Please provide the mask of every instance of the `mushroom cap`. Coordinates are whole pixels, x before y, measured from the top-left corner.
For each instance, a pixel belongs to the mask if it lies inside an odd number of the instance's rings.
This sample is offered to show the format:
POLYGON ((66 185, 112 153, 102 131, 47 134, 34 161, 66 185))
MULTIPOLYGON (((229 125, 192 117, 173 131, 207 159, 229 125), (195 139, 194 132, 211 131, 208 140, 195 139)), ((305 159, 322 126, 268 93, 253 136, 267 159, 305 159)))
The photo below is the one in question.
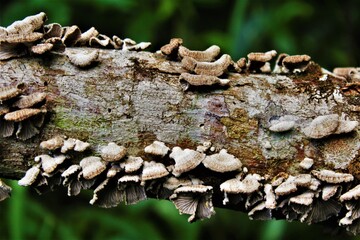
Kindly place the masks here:
POLYGON ((283 64, 294 64, 298 63, 309 62, 311 59, 311 57, 307 55, 303 54, 305 55, 295 55, 287 56, 284 58, 283 59, 283 64))
POLYGON ((155 162, 156 161, 146 162, 145 160, 144 164, 141 177, 142 181, 145 181, 154 179, 161 178, 168 175, 169 173, 166 168, 164 164, 155 162))
POLYGON ((70 150, 74 149, 76 141, 77 140, 73 138, 69 138, 65 140, 64 140, 63 144, 61 148, 61 153, 65 153, 70 150))
POLYGON ((316 170, 312 170, 311 173, 317 178, 322 181, 329 183, 335 183, 350 182, 354 180, 354 179, 353 175, 346 173, 338 173, 331 170, 322 170, 318 171, 316 170))
POLYGON ((64 142, 64 138, 61 136, 58 135, 48 140, 44 141, 43 140, 40 144, 40 148, 50 150, 55 150, 63 146, 64 142))
POLYGON ((26 171, 25 176, 18 181, 18 184, 21 186, 28 186, 32 185, 35 181, 40 172, 40 170, 39 166, 34 166, 32 167, 26 171))
POLYGON ((61 175, 62 177, 66 178, 76 173, 81 170, 81 169, 80 165, 76 164, 74 164, 72 165, 65 170, 61 175))
POLYGON ((211 62, 215 60, 216 58, 220 53, 220 47, 216 45, 213 45, 203 51, 198 51, 190 50, 187 48, 183 46, 179 46, 178 53, 179 51, 179 54, 182 58, 188 56, 186 57, 190 57, 200 62, 211 62))
POLYGON ((311 158, 306 157, 300 162, 299 166, 304 169, 308 170, 309 169, 313 166, 314 162, 315 161, 311 158))
POLYGON ((1 87, 0 90, 0 102, 8 100, 17 96, 24 92, 26 88, 25 84, 21 83, 15 86, 11 86, 1 87))
POLYGON ((296 178, 292 176, 289 176, 285 181, 275 188, 275 194, 279 196, 287 195, 293 192, 297 191, 297 186, 294 180, 296 178))
POLYGON ((178 188, 173 192, 176 193, 205 193, 211 191, 212 191, 213 187, 212 186, 198 185, 190 185, 188 186, 182 186, 178 188))
POLYGON ((80 152, 84 152, 86 150, 90 147, 90 144, 86 142, 84 142, 78 139, 76 139, 75 142, 74 151, 80 152))
POLYGON ((291 130, 295 125, 295 121, 281 121, 277 122, 273 121, 276 123, 272 123, 270 127, 269 128, 270 131, 275 132, 283 132, 291 130))
POLYGON ((71 50, 73 51, 67 50, 66 53, 67 57, 68 57, 70 62, 76 66, 81 67, 87 67, 94 63, 94 62, 98 61, 99 53, 99 52, 97 49, 93 50, 87 50, 81 49, 81 51, 77 51, 71 50))
POLYGON ((224 182, 220 185, 220 190, 227 193, 235 193, 233 194, 240 193, 245 193, 247 194, 252 193, 258 190, 261 185, 259 182, 260 179, 258 174, 249 174, 241 181, 236 178, 231 179, 224 182))
POLYGON ((118 180, 119 183, 131 182, 135 182, 136 183, 140 182, 140 177, 137 175, 125 175, 121 177, 118 180))
POLYGON ((55 170, 58 165, 55 161, 55 159, 50 156, 46 154, 45 154, 35 157, 38 159, 35 159, 41 161, 41 166, 45 173, 51 173, 55 170))
POLYGON ((192 185, 192 181, 189 179, 180 178, 170 177, 163 183, 163 187, 168 189, 170 190, 174 190, 182 186, 185 186, 192 185))
POLYGON ((25 108, 29 108, 33 106, 38 103, 42 102, 46 98, 47 94, 42 92, 36 92, 26 96, 21 96, 21 98, 12 105, 15 107, 17 107, 21 109, 25 108))
POLYGON ((65 32, 64 33, 62 39, 63 43, 68 47, 74 46, 79 38, 81 37, 81 31, 78 26, 74 25, 72 26, 63 28, 65 32))
POLYGON ((183 42, 184 41, 180 38, 172 38, 169 43, 161 47, 161 52, 165 55, 170 55, 177 51, 179 47, 183 42))
POLYGON ((358 121, 354 121, 340 120, 336 130, 334 133, 335 134, 339 134, 352 132, 353 131, 358 127, 359 123, 358 121))
POLYGON ((77 40, 76 45, 81 45, 79 46, 85 45, 89 45, 89 42, 92 37, 96 37, 99 33, 94 27, 92 27, 86 31, 85 32, 81 34, 80 38, 77 40))
POLYGON ((4 117, 5 120, 9 121, 20 122, 33 116, 37 115, 41 113, 45 113, 47 112, 46 109, 24 108, 26 109, 22 109, 7 113, 4 117))
POLYGON ((223 74, 227 69, 232 62, 231 56, 227 54, 223 54, 219 59, 213 62, 196 62, 195 68, 194 71, 196 74, 203 75, 219 76, 223 74))
POLYGON ((257 52, 249 53, 247 56, 250 61, 267 62, 271 60, 271 59, 277 55, 277 52, 274 50, 270 50, 272 51, 264 52, 257 52))
POLYGON ((360 196, 360 184, 356 186, 340 196, 340 201, 347 201, 353 199, 357 200, 360 196))
POLYGON ((31 51, 32 53, 40 55, 45 53, 48 52, 53 49, 54 45, 51 43, 47 42, 45 43, 40 43, 31 47, 31 51))
POLYGON ((144 152, 150 154, 155 155, 163 157, 167 154, 170 149, 170 148, 165 145, 165 143, 158 141, 154 141, 153 143, 145 147, 144 152))
POLYGON ((41 28, 46 20, 47 20, 47 15, 43 12, 38 13, 38 14, 26 17, 22 20, 16 21, 6 28, 8 34, 23 34, 32 32, 41 28))
POLYGON ((52 23, 44 26, 44 38, 47 39, 55 37, 60 38, 63 34, 63 30, 60 24, 56 23, 52 23))
POLYGON ((206 155, 202 153, 200 153, 194 150, 189 149, 185 149, 183 150, 179 147, 174 147, 169 157, 175 160, 175 165, 174 169, 172 173, 173 175, 178 176, 185 172, 187 172, 193 169, 199 165, 202 162, 206 155))
POLYGON ((329 200, 332 197, 336 194, 340 186, 341 185, 325 185, 322 189, 322 199, 325 201, 329 200))
POLYGON ((113 142, 109 142, 108 145, 103 148, 102 147, 101 154, 102 159, 108 162, 111 162, 118 161, 125 157, 125 156, 127 152, 126 148, 122 146, 120 146, 113 142))
POLYGON ((315 193, 311 191, 307 191, 301 194, 290 198, 289 201, 291 203, 299 204, 300 205, 304 205, 308 206, 312 204, 315 196, 315 193))
POLYGON ((325 115, 316 117, 307 127, 303 129, 303 132, 307 137, 315 139, 319 139, 330 135, 335 132, 339 124, 339 116, 336 114, 332 114, 328 115, 325 115))
POLYGON ((100 157, 91 156, 82 159, 79 164, 82 168, 82 172, 84 179, 91 179, 97 176, 101 173, 106 169, 106 164, 102 161, 100 157))
POLYGON ((144 160, 140 157, 129 156, 129 157, 125 159, 125 161, 120 163, 120 167, 124 169, 125 171, 125 173, 132 173, 137 171, 142 167, 144 160))
POLYGON ((224 149, 221 149, 219 153, 207 156, 205 158, 202 162, 205 167, 213 171, 218 172, 227 172, 241 170, 242 164, 240 160, 234 156, 230 154, 224 149))
POLYGON ((273 188, 271 184, 266 184, 264 185, 265 201, 265 207, 268 209, 275 209, 276 207, 276 196, 275 196, 273 188))

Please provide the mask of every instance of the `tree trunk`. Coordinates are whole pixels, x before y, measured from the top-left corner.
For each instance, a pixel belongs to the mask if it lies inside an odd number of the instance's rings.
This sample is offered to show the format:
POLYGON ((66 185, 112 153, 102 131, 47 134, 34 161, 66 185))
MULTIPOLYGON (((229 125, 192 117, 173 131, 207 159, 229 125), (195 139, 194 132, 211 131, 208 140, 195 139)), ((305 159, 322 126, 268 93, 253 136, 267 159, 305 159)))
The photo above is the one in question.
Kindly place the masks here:
MULTIPOLYGON (((308 191, 312 191, 317 194, 313 204, 325 201, 321 197, 323 186, 342 185, 332 199, 338 204, 341 204, 337 219, 332 215, 321 220, 338 220, 344 217, 346 212, 345 201, 340 201, 339 197, 351 188, 356 187, 358 180, 360 137, 357 128, 347 133, 335 132, 340 124, 360 120, 359 113, 360 109, 359 94, 337 78, 328 73, 326 80, 319 66, 312 62, 304 73, 296 74, 269 74, 228 72, 226 78, 231 80, 229 86, 191 86, 185 91, 179 80, 179 75, 185 71, 180 62, 168 60, 158 53, 121 51, 111 50, 100 50, 99 63, 95 66, 80 68, 71 64, 64 54, 53 54, 40 57, 29 57, 0 62, 1 75, 0 86, 5 86, 25 83, 27 87, 26 94, 39 91, 47 93, 46 104, 47 111, 45 122, 38 135, 28 140, 18 140, 14 133, 11 137, 0 139, 0 178, 20 179, 31 166, 35 165, 34 157, 48 152, 39 147, 40 142, 58 135, 79 139, 91 143, 91 148, 86 154, 80 153, 78 158, 72 157, 73 164, 86 155, 99 155, 101 148, 111 142, 127 147, 127 155, 142 157, 145 161, 156 160, 168 166, 173 165, 173 160, 167 156, 160 159, 144 152, 144 148, 156 140, 164 142, 170 148, 177 147, 194 149, 206 142, 211 142, 212 150, 207 150, 206 155, 218 153, 222 148, 240 160, 243 166, 239 180, 252 173, 258 174, 263 178, 257 180, 262 186, 267 183, 274 183, 272 189, 276 188, 275 180, 301 174, 310 174, 312 170, 326 169, 341 173, 349 173, 356 178, 350 182, 333 181, 317 176, 321 183, 316 189, 310 190, 300 184, 294 192, 277 196, 277 208, 272 210, 274 218, 292 218, 284 212, 285 206, 279 207, 281 201, 308 191), (311 130, 308 126, 315 126, 314 119, 320 116, 329 115, 325 120, 335 116, 331 114, 337 114, 335 129, 328 130, 331 120, 311 130), (311 158, 315 162, 309 171, 299 165, 305 159, 311 158)), ((251 204, 250 195, 255 198, 255 193, 239 193, 244 200, 233 200, 229 196, 230 204, 223 205, 224 196, 219 186, 228 179, 235 178, 239 171, 223 173, 215 172, 200 165, 188 174, 184 172, 181 176, 190 176, 201 180, 203 185, 213 186, 213 202, 215 206, 236 209, 248 212, 263 201, 251 204), (250 201, 249 206, 244 208, 245 200, 250 201)), ((308 222, 318 222, 297 212, 298 219, 302 217, 308 222)), ((87 48, 69 48, 65 51, 87 51, 87 48)), ((160 197, 152 191, 146 189, 149 197, 160 197)), ((263 200, 265 195, 261 186, 257 191, 263 200)), ((316 179, 316 174, 320 171, 313 171, 312 179, 316 179)), ((265 213, 266 208, 259 209, 259 213, 265 213)), ((349 226, 358 225, 357 219, 349 226)))

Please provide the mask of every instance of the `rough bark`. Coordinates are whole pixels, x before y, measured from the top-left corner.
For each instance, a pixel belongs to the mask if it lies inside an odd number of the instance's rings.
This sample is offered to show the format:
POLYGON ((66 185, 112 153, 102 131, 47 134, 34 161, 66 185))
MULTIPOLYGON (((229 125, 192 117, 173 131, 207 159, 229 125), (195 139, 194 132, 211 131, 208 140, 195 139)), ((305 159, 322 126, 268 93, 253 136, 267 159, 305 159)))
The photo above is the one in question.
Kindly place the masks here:
MULTIPOLYGON (((359 111, 360 107, 359 93, 342 90, 346 83, 330 75, 324 80, 318 80, 323 76, 320 66, 311 63, 306 72, 299 74, 242 74, 230 72, 225 76, 231 80, 229 86, 193 86, 184 91, 179 81, 179 76, 184 70, 179 62, 169 60, 157 53, 108 50, 100 50, 100 62, 95 66, 83 69, 72 65, 64 54, 53 54, 40 57, 22 58, 0 62, 1 75, 0 86, 24 83, 28 86, 28 93, 42 91, 48 93, 46 106, 48 110, 45 123, 39 135, 25 141, 18 140, 15 136, 0 139, 0 178, 20 179, 28 168, 34 164, 33 158, 45 152, 39 148, 40 142, 59 134, 83 140, 91 143, 91 153, 97 155, 101 147, 110 142, 115 142, 126 147, 129 155, 142 157, 146 161, 157 159, 144 152, 144 147, 156 140, 162 141, 168 146, 194 149, 206 141, 211 141, 215 153, 225 149, 240 160, 249 173, 256 173, 263 177, 262 184, 270 183, 280 176, 296 175, 311 172, 300 167, 299 163, 306 157, 314 159, 313 170, 325 169, 352 174, 355 178, 352 184, 342 186, 346 189, 356 186, 358 174, 360 141, 359 130, 344 134, 335 134, 319 139, 312 139, 304 134, 304 130, 314 118, 324 115, 337 114, 345 119, 360 121, 359 111), (269 130, 272 121, 287 116, 296 123, 290 131, 276 132, 269 130)), ((245 210, 243 206, 234 204, 223 206, 223 195, 218 186, 228 179, 236 177, 237 172, 223 173, 216 173, 200 166, 191 171, 190 175, 200 179, 208 186, 212 186, 214 193, 213 202, 215 206, 245 210)), ((171 159, 167 159, 164 164, 171 165, 171 159)), ((157 197, 150 192, 149 196, 157 197)))

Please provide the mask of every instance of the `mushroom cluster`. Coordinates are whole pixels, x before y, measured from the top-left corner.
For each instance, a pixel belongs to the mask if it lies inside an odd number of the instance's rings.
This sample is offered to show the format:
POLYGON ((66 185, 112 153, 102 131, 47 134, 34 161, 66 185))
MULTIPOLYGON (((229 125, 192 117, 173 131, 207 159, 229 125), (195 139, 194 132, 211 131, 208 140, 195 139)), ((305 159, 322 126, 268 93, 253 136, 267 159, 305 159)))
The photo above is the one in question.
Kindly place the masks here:
POLYGON ((128 51, 138 51, 143 50, 149 47, 152 44, 148 42, 143 42, 137 43, 133 40, 128 38, 122 39, 115 35, 111 38, 103 34, 101 34, 93 27, 82 33, 78 26, 68 26, 62 27, 59 23, 44 24, 47 19, 46 13, 40 12, 42 13, 27 17, 23 20, 17 21, 7 27, 0 27, 0 60, 4 60, 18 57, 26 55, 30 53, 36 55, 40 55, 52 51, 62 52, 67 47, 91 47, 117 49, 128 51))
POLYGON ((16 128, 16 137, 21 140, 26 140, 31 138, 40 132, 40 129, 44 122, 46 111, 46 93, 38 92, 27 93, 27 88, 25 84, 21 83, 14 86, 12 85, 0 87, 0 137, 8 137, 12 136, 16 128))

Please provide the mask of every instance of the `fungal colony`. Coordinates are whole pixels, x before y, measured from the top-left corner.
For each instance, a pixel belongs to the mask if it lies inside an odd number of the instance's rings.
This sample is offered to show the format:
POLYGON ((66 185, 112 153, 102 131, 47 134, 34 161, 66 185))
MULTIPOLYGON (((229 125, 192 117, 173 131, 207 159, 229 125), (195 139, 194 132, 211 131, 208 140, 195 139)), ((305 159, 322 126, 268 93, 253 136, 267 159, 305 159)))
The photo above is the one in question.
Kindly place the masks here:
POLYGON ((295 176, 287 175, 278 178, 268 179, 264 176, 246 172, 242 162, 224 149, 209 155, 203 152, 190 149, 182 149, 176 146, 171 149, 163 142, 155 141, 144 148, 145 160, 140 157, 128 155, 126 148, 113 142, 100 148, 98 153, 94 152, 89 144, 77 139, 67 138, 63 136, 56 136, 51 139, 41 142, 40 147, 48 152, 34 158, 33 166, 18 183, 23 186, 31 186, 40 191, 62 185, 68 188, 68 196, 78 195, 82 189, 93 189, 93 197, 89 203, 103 207, 114 207, 123 202, 127 204, 134 204, 149 197, 165 198, 172 201, 181 214, 189 214, 189 222, 211 217, 215 212, 213 205, 213 191, 219 191, 223 193, 222 204, 234 208, 240 208, 247 212, 251 219, 261 219, 284 218, 288 220, 297 220, 308 223, 326 222, 332 220, 339 215, 339 225, 356 234, 358 233, 359 216, 353 213, 359 211, 357 201, 360 196, 360 188, 352 174, 323 169, 316 169, 312 170, 313 160, 307 157, 298 165, 306 172, 295 176), (202 167, 224 175, 225 181, 216 189, 205 179, 195 178, 194 170, 202 167), (77 143, 87 147, 80 149, 83 153, 80 159, 75 147, 77 143))
POLYGON ((45 119, 45 114, 47 113, 46 106, 46 93, 40 92, 34 92, 27 94, 27 88, 25 84, 21 83, 19 84, 0 87, 0 137, 11 137, 15 133, 16 137, 21 140, 27 140, 39 133, 45 119))

